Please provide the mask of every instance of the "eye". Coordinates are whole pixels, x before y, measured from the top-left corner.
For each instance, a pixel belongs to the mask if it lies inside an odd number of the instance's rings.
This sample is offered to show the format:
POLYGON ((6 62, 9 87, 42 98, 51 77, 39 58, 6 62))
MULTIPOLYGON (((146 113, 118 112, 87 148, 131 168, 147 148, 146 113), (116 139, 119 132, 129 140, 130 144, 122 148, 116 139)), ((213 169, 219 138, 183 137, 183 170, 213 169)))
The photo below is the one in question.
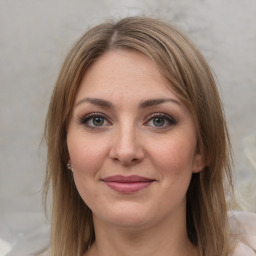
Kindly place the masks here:
POLYGON ((175 125, 177 123, 175 119, 172 117, 168 115, 164 114, 160 114, 156 113, 157 114, 150 115, 148 121, 146 123, 147 126, 150 126, 158 128, 167 128, 172 125, 175 125))
POLYGON ((110 123, 105 116, 99 113, 91 113, 91 114, 84 116, 79 120, 81 124, 85 125, 86 127, 93 128, 101 127, 110 125, 110 123))

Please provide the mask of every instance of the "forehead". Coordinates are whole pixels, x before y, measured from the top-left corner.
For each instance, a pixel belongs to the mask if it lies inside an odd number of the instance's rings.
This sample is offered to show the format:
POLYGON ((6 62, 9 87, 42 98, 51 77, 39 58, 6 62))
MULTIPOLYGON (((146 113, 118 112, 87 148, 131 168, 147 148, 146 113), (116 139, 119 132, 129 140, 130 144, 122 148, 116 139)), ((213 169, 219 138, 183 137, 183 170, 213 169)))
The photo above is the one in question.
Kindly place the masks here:
POLYGON ((76 102, 85 96, 91 97, 98 96, 107 97, 109 100, 115 97, 130 97, 134 98, 139 97, 162 97, 167 95, 172 96, 177 99, 177 98, 171 90, 171 85, 164 79, 155 63, 148 57, 138 52, 123 50, 116 50, 107 52, 91 65, 85 74, 80 85, 77 95, 76 102))

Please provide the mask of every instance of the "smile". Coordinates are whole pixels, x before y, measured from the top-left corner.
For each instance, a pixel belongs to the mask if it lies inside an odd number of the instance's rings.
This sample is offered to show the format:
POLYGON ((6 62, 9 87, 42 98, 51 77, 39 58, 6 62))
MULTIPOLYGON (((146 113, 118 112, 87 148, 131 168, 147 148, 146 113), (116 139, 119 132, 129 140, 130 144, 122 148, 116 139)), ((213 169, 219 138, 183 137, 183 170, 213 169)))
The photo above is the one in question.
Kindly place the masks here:
POLYGON ((116 176, 112 176, 101 179, 107 186, 116 191, 122 193, 126 193, 126 194, 130 193, 134 193, 139 191, 151 185, 155 180, 140 176, 134 175, 130 176, 114 175, 116 176))

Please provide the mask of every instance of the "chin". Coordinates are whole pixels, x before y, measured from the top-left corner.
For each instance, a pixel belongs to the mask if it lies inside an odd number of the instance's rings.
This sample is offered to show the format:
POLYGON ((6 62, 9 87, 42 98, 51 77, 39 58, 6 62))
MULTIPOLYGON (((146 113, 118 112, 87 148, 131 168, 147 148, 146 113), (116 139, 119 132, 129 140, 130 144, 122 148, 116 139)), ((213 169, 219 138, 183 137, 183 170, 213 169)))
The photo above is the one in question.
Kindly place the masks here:
POLYGON ((150 210, 143 209, 137 205, 131 205, 126 203, 126 204, 122 206, 120 205, 117 207, 112 207, 109 211, 105 211, 105 212, 104 216, 94 214, 94 219, 96 218, 97 219, 101 222, 102 221, 114 226, 117 226, 121 228, 136 228, 140 227, 147 226, 147 224, 152 222, 152 217, 154 217, 150 215, 150 210))

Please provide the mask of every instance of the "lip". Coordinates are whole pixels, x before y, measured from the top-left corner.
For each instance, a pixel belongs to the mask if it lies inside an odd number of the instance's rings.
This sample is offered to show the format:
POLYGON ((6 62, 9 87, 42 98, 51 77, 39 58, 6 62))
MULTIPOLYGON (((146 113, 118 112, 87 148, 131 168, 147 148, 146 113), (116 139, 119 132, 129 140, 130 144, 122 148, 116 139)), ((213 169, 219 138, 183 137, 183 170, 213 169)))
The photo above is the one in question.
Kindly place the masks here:
POLYGON ((114 175, 116 176, 111 176, 101 179, 107 186, 116 191, 122 193, 126 193, 126 194, 130 193, 134 193, 146 188, 152 184, 155 180, 141 176, 134 175, 128 176, 118 175, 114 175))

